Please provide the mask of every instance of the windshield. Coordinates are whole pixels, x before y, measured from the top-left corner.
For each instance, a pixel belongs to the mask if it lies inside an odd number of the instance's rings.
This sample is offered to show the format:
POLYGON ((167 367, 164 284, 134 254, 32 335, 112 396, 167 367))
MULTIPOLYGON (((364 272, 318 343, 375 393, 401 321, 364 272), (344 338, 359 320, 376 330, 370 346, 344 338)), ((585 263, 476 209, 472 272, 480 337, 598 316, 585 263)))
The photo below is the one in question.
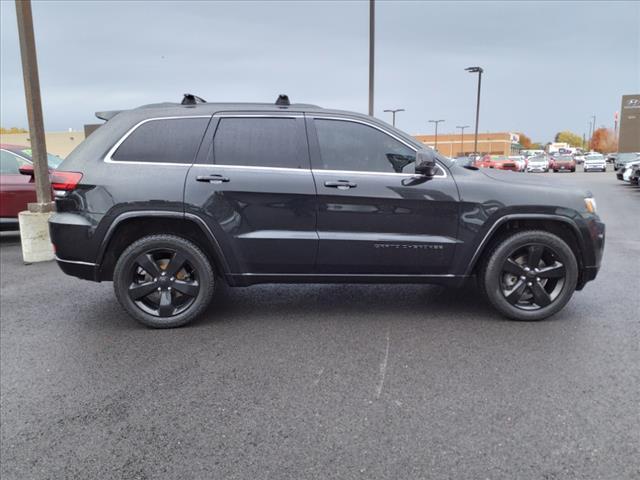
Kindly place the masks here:
POLYGON ((545 157, 539 156, 535 157, 530 158, 529 162, 534 162, 532 163, 540 162, 544 162, 546 161, 545 157))
POLYGON ((588 155, 586 158, 586 160, 602 160, 604 159, 603 155, 598 154, 594 154, 592 155, 588 155))
POLYGON ((638 158, 638 154, 634 153, 621 153, 617 155, 617 160, 622 162, 626 162, 635 160, 638 158))
POLYGON ((569 155, 562 155, 557 158, 558 161, 572 161, 573 159, 573 157, 569 155))

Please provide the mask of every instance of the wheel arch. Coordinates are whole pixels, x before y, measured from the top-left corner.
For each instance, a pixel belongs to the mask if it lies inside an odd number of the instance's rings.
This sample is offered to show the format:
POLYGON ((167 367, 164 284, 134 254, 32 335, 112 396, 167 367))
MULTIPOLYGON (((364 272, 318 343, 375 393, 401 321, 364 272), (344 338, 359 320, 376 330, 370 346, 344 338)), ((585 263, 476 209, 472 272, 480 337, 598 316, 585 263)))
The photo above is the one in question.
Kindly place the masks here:
POLYGON ((558 236, 566 242, 575 254, 579 270, 578 289, 583 288, 582 274, 585 263, 585 248, 584 241, 577 225, 571 218, 558 215, 544 214, 510 214, 500 218, 491 226, 476 249, 467 268, 466 275, 474 275, 481 262, 482 255, 491 249, 495 243, 511 233, 525 230, 542 229, 558 236))
POLYGON ((98 276, 100 280, 112 280, 116 261, 125 248, 135 241, 145 236, 156 234, 167 233, 182 237, 196 244, 207 255, 217 273, 226 276, 230 271, 228 264, 220 246, 214 235, 203 220, 196 215, 179 212, 157 211, 137 211, 122 213, 112 221, 102 241, 98 252, 97 261, 99 266, 98 276))

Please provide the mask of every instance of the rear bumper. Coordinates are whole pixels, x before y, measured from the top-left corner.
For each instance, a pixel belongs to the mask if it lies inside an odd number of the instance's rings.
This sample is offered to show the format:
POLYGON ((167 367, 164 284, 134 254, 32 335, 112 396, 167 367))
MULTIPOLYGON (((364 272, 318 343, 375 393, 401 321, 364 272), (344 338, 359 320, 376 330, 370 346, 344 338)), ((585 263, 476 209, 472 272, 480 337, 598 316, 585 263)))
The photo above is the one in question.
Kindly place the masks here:
POLYGON ((76 214, 66 213, 55 213, 49 220, 49 229, 51 240, 55 250, 57 263, 63 272, 69 275, 88 280, 98 281, 99 264, 94 263, 95 259, 93 251, 93 226, 87 218, 76 214))
POLYGON ((99 281, 98 276, 98 265, 93 263, 69 260, 62 259, 56 255, 55 259, 58 265, 63 272, 68 275, 87 280, 95 281, 99 281))

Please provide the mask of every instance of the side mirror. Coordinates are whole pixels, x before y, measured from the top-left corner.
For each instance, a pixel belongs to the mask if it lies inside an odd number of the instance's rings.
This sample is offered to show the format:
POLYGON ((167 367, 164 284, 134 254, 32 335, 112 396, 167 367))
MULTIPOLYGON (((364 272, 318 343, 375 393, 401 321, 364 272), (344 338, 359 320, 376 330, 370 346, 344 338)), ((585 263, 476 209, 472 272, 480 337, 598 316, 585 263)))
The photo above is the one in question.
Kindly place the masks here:
POLYGON ((20 174, 34 176, 34 170, 33 165, 32 165, 27 164, 20 167, 19 168, 19 172, 20 174))
POLYGON ((415 169, 416 173, 431 177, 435 175, 437 172, 436 156, 434 151, 430 149, 420 150, 416 152, 416 158, 415 169))

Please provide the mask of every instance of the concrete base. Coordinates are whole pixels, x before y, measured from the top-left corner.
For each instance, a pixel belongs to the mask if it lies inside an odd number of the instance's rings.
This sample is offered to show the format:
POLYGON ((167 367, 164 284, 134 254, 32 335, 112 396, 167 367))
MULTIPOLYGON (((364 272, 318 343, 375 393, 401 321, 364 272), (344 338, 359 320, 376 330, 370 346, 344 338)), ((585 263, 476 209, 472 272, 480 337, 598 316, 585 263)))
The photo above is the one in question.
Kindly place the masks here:
POLYGON ((54 259, 54 252, 49 235, 48 220, 53 213, 52 212, 42 213, 36 213, 27 211, 23 211, 18 214, 23 257, 24 263, 32 263, 36 262, 49 261, 54 259))

